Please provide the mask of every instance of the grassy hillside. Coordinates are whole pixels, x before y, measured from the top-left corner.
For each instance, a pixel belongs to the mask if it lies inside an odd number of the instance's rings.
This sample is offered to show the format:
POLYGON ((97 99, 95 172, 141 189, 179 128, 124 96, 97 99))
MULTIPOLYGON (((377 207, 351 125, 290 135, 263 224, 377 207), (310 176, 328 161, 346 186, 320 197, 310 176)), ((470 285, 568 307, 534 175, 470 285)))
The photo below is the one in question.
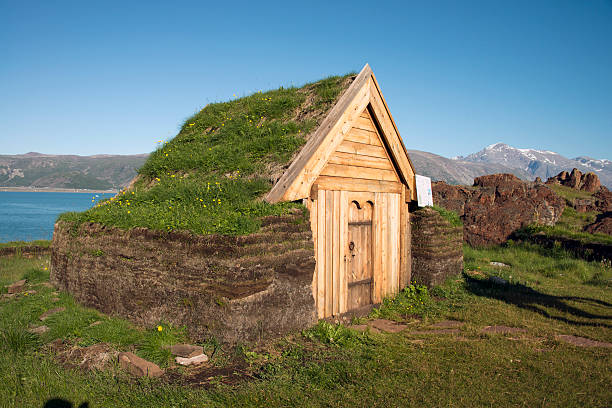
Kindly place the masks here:
POLYGON ((0 186, 5 187, 67 188, 72 189, 119 189, 125 187, 136 174, 136 170, 145 162, 146 155, 102 156, 48 155, 35 153, 24 154, 26 155, 0 156, 0 186))
MULTIPOLYGON (((387 317, 406 326, 398 333, 361 332, 344 325, 335 325, 322 321, 314 327, 262 344, 246 344, 233 348, 222 348, 213 338, 200 343, 212 360, 195 369, 176 367, 166 346, 187 340, 184 329, 159 322, 161 328, 141 329, 122 319, 79 306, 69 294, 56 292, 47 285, 49 258, 0 257, 0 296, 6 293, 5 285, 23 278, 28 279, 27 292, 0 300, 0 407, 42 407, 50 398, 62 398, 77 406, 86 401, 90 407, 254 407, 320 406, 395 407, 473 407, 477 406, 530 407, 609 407, 612 400, 612 380, 610 376, 611 348, 579 347, 560 340, 565 335, 580 336, 603 342, 612 342, 610 291, 612 275, 611 267, 576 259, 561 250, 548 250, 525 244, 479 250, 465 247, 465 273, 428 292, 425 288, 408 288, 373 311, 371 317, 387 317), (84 361, 100 361, 92 355, 83 354, 85 347, 103 343, 112 351, 131 351, 158 364, 167 371, 162 379, 136 379, 119 369, 114 356, 103 371, 79 369, 84 361), (460 322, 456 332, 437 331, 431 324, 448 319, 460 322), (520 330, 508 333, 486 333, 486 326, 503 325, 520 330), (66 308, 42 323, 37 318, 47 310, 59 307, 66 308), (28 329, 44 324, 50 329, 41 335, 29 334, 28 329), (491 275, 501 277, 509 283, 497 284, 488 279, 491 275), (491 265, 491 261, 502 262, 508 266, 491 265)), ((369 318, 354 323, 372 323, 369 318)))
POLYGON ((161 144, 151 155, 140 170, 138 180, 130 190, 83 213, 62 214, 61 219, 78 223, 94 222, 126 228, 141 226, 159 230, 187 230, 197 233, 245 234, 258 230, 260 216, 285 213, 287 209, 299 205, 293 203, 267 204, 260 199, 282 174, 293 155, 306 143, 309 133, 314 130, 345 89, 351 84, 354 74, 329 78, 297 88, 282 88, 220 103, 210 104, 186 121, 177 136, 169 142, 161 144))

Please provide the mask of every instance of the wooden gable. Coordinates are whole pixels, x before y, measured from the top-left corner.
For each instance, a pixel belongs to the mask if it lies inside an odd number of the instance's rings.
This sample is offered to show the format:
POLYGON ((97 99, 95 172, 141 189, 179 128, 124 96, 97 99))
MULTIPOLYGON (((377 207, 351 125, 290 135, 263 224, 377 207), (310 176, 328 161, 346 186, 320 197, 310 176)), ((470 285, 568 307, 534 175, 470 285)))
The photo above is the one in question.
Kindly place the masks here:
POLYGON ((369 110, 366 108, 353 123, 351 128, 336 149, 330 156, 326 164, 315 181, 311 195, 318 189, 348 189, 352 191, 391 192, 400 193, 402 187, 400 178, 377 127, 369 110))
POLYGON ((312 189, 325 184, 340 181, 345 181, 344 188, 356 191, 389 191, 402 188, 403 184, 408 190, 408 199, 416 200, 416 193, 413 167, 401 138, 370 67, 366 64, 362 70, 329 113, 287 170, 266 196, 267 202, 292 201, 309 197, 312 189), (347 174, 356 170, 352 167, 362 167, 366 169, 360 172, 357 178, 347 174), (355 161, 363 157, 368 156, 360 163, 368 165, 355 166, 355 161))

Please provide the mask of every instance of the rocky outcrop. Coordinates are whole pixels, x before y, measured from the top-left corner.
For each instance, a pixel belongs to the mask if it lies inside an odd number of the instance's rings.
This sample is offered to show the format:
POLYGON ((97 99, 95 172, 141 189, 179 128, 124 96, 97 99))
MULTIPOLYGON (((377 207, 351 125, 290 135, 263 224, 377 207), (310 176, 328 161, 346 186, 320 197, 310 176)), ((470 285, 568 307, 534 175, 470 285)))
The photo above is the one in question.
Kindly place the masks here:
POLYGON ((601 186, 599 190, 589 198, 578 198, 571 200, 567 200, 570 205, 578 212, 603 212, 612 211, 612 193, 605 186, 601 186))
POLYGON ((548 225, 554 225, 562 214, 565 204, 564 200, 544 185, 540 184, 524 182, 510 174, 496 174, 475 178, 473 187, 457 186, 451 186, 439 182, 432 185, 434 203, 443 207, 457 212, 464 224, 464 241, 474 246, 487 246, 499 244, 505 242, 514 231, 533 223, 548 225))
POLYGON ((447 277, 460 274, 463 269, 462 227, 452 225, 436 211, 430 208, 422 208, 410 214, 412 239, 411 245, 412 257, 412 275, 411 280, 415 283, 426 285, 430 287, 443 283, 447 277))
POLYGON ((126 230, 94 224, 77 226, 62 222, 56 225, 53 243, 51 280, 57 287, 69 292, 81 303, 106 313, 125 317, 140 325, 152 327, 163 321, 185 327, 196 341, 212 337, 227 343, 235 343, 273 337, 309 326, 316 321, 315 306, 311 287, 315 265, 314 250, 310 225, 301 210, 289 215, 264 217, 259 233, 242 236, 196 235, 186 232, 167 232, 138 228, 126 230))
POLYGON ((601 186, 600 178, 595 173, 591 172, 584 174, 576 168, 574 168, 571 173, 564 171, 560 172, 557 176, 552 177, 547 180, 545 184, 557 184, 579 190, 590 192, 595 192, 599 190, 601 186))
POLYGON ((585 231, 591 233, 597 233, 611 235, 612 237, 612 211, 608 211, 598 216, 595 222, 585 227, 585 231))

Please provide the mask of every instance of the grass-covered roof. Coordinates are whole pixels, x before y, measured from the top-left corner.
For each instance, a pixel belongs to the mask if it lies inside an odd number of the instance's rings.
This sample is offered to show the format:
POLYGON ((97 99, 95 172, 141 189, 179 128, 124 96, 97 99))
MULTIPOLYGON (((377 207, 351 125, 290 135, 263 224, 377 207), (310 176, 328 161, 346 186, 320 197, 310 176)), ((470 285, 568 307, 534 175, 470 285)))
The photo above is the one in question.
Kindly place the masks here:
POLYGON ((352 74, 330 77, 298 88, 292 87, 257 93, 227 102, 210 104, 185 121, 178 135, 168 142, 161 143, 138 172, 138 177, 130 188, 84 212, 62 214, 59 219, 78 223, 93 222, 124 228, 143 227, 160 230, 188 230, 198 234, 215 233, 237 235, 255 232, 259 227, 259 218, 267 215, 282 214, 301 204, 291 203, 270 204, 261 200, 277 180, 354 78, 352 74))

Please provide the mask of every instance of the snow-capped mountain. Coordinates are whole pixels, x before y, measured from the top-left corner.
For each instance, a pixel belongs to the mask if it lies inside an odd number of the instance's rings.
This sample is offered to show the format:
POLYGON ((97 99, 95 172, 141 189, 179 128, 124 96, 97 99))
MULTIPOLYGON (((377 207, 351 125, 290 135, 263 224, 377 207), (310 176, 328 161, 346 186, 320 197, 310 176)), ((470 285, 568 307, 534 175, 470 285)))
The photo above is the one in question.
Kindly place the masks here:
POLYGON ((574 159, 567 158, 555 152, 543 150, 516 148, 503 143, 495 143, 476 153, 471 154, 465 157, 452 158, 457 161, 496 164, 515 169, 519 169, 524 171, 529 174, 531 179, 538 177, 545 181, 548 178, 556 175, 563 170, 570 171, 574 168, 578 168, 581 172, 593 172, 598 175, 602 183, 608 187, 612 187, 612 161, 604 159, 597 159, 581 156, 574 159))

